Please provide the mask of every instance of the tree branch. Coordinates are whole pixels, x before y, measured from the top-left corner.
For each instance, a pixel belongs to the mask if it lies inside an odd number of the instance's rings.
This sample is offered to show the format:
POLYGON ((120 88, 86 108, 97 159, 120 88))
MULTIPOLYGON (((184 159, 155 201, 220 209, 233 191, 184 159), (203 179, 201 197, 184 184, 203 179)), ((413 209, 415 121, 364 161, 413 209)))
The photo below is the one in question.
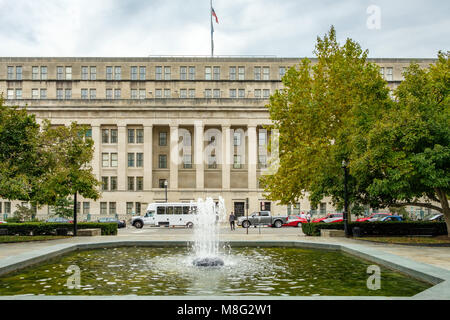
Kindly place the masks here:
POLYGON ((411 206, 424 207, 436 210, 437 211, 443 213, 443 209, 440 207, 433 205, 429 203, 411 202, 407 202, 405 203, 400 203, 389 205, 391 207, 396 207, 411 206))

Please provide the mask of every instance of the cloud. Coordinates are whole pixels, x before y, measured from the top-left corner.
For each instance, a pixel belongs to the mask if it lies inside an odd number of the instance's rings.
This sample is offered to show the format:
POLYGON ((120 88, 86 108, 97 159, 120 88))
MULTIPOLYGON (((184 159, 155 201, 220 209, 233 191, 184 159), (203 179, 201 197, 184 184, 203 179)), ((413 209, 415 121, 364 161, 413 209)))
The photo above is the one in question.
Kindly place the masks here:
MULTIPOLYGON (((426 4, 419 0, 405 1, 365 0, 334 1, 286 0, 277 2, 266 0, 215 0, 213 5, 219 18, 219 24, 214 23, 215 54, 220 55, 271 55, 295 57, 312 56, 317 36, 325 34, 331 25, 335 26, 342 42, 349 37, 359 42, 364 49, 369 49, 371 57, 435 57, 437 50, 449 50, 448 45, 450 22, 447 16, 450 11, 450 1, 431 1, 426 4), (369 30, 366 25, 367 15, 366 8, 373 4, 381 8, 381 30, 369 30)), ((0 56, 137 56, 160 55, 210 55, 210 14, 209 1, 187 0, 41 0, 0 0, 0 56)))

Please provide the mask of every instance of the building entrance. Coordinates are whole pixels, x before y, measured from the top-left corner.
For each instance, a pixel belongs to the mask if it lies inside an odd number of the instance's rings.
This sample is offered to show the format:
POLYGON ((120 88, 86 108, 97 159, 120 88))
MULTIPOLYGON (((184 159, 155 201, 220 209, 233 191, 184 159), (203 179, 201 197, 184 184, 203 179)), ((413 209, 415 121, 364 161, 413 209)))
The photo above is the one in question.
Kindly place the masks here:
POLYGON ((234 202, 234 213, 236 217, 244 216, 245 214, 245 202, 234 202))

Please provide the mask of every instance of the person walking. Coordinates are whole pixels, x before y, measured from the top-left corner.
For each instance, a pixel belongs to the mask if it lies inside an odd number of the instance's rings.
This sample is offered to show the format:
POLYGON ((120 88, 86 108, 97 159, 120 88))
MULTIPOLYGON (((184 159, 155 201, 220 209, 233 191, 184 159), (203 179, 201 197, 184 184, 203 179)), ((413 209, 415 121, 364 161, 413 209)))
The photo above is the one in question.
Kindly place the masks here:
POLYGON ((229 218, 230 225, 231 231, 235 230, 235 222, 236 218, 233 212, 231 212, 229 218))
POLYGON ((309 212, 306 214, 306 218, 308 222, 309 224, 311 220, 311 216, 309 212))

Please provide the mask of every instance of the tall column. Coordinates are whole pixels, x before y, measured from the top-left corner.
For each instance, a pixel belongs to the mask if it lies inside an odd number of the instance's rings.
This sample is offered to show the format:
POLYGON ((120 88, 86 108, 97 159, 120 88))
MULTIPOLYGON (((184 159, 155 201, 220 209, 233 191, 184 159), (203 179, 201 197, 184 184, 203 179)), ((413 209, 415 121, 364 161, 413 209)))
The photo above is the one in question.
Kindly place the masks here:
POLYGON ((195 160, 196 178, 196 189, 200 190, 204 190, 204 141, 203 137, 204 131, 204 127, 202 122, 195 122, 195 129, 194 133, 195 139, 195 152, 194 156, 195 160))
POLYGON ((92 138, 94 142, 94 150, 92 162, 92 167, 94 175, 96 176, 98 180, 101 180, 101 135, 100 126, 98 125, 91 125, 92 131, 92 138))
POLYGON ((169 184, 168 188, 173 190, 178 189, 178 176, 179 154, 179 148, 178 143, 179 139, 178 132, 178 125, 171 125, 170 128, 170 163, 169 167, 170 169, 169 184))
POLYGON ((257 185, 256 171, 257 167, 257 144, 256 125, 249 125, 247 131, 248 129, 248 187, 249 191, 256 191, 257 185))
POLYGON ((230 190, 230 176, 231 156, 231 130, 230 125, 222 125, 222 189, 226 190, 230 190))
POLYGON ((128 165, 127 160, 128 162, 127 153, 127 138, 126 125, 118 125, 118 165, 117 169, 118 177, 118 190, 122 191, 127 190, 127 169, 128 165))
POLYGON ((144 125, 144 190, 149 192, 152 188, 152 158, 153 160, 152 154, 153 134, 152 136, 153 130, 153 126, 151 125, 144 125))

